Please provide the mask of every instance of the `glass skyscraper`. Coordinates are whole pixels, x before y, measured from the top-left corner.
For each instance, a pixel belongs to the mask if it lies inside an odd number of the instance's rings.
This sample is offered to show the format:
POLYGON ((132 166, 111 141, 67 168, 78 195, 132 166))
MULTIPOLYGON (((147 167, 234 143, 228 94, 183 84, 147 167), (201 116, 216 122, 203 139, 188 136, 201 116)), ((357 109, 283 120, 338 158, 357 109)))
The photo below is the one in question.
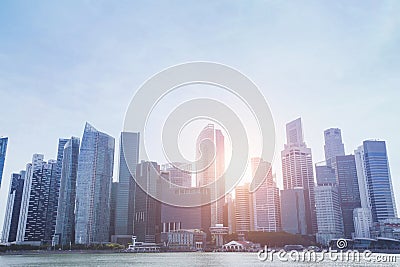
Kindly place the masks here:
POLYGON ((78 166, 76 194, 75 234, 75 243, 82 244, 100 243, 109 241, 110 214, 110 199, 114 160, 114 138, 106 134, 99 131, 88 123, 86 123, 81 144, 78 162, 78 166))
POLYGON ((1 186, 2 178, 4 166, 6 154, 7 149, 8 139, 7 137, 0 137, 0 188, 1 186))
MULTIPOLYGON (((75 214, 76 185, 78 162, 80 139, 72 136, 64 146, 58 150, 63 152, 61 163, 61 177, 59 189, 58 208, 56 223, 55 237, 58 241, 57 244, 66 245, 74 242, 75 214)), ((61 159, 61 156, 57 157, 61 159)))
POLYGON ((130 237, 133 233, 134 202, 134 193, 136 184, 132 172, 135 176, 136 166, 138 164, 139 154, 139 142, 140 134, 131 132, 122 132, 120 139, 119 175, 119 179, 116 196, 115 219, 115 235, 117 236, 126 235, 130 237))
POLYGON ((359 155, 355 158, 361 162, 357 162, 357 167, 363 169, 359 171, 362 180, 361 183, 360 190, 365 192, 361 195, 366 195, 368 202, 363 206, 370 206, 372 214, 372 221, 377 222, 385 219, 397 217, 397 213, 394 196, 386 147, 386 143, 383 141, 368 140, 363 142, 363 145, 355 152, 359 155))
POLYGON ((17 233, 19 220, 21 205, 23 192, 25 176, 26 171, 22 171, 19 173, 13 173, 11 177, 10 189, 9 191, 4 222, 2 236, 3 240, 2 241, 6 243, 8 242, 12 242, 16 241, 16 237, 17 233))

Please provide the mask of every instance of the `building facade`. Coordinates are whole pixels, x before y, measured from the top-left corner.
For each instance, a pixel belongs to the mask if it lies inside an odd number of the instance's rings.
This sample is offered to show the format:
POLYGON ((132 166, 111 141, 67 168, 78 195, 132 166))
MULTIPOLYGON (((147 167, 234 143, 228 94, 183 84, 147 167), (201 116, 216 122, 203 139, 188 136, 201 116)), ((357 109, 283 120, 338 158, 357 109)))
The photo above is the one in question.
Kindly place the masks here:
POLYGON ((55 238, 58 242, 55 242, 56 244, 67 245, 74 243, 75 233, 75 209, 76 191, 76 187, 78 164, 79 150, 80 142, 79 138, 73 137, 67 141, 63 148, 63 156, 58 157, 61 162, 61 177, 59 189, 58 208, 56 219, 55 238))
POLYGON ((251 230, 251 214, 250 209, 251 211, 252 207, 250 200, 249 184, 242 184, 244 185, 240 185, 236 186, 235 191, 235 209, 236 233, 243 233, 247 232, 251 230))
POLYGON ((34 154, 33 156, 32 163, 27 165, 26 176, 24 183, 24 185, 19 222, 17 236, 17 242, 34 245, 51 244, 55 230, 55 226, 53 218, 54 208, 50 206, 52 183, 56 180, 57 172, 57 161, 54 160, 44 161, 44 156, 40 154, 34 154))
POLYGON ((134 177, 139 158, 139 144, 140 134, 131 132, 122 132, 120 138, 120 146, 119 169, 118 191, 116 195, 115 224, 115 236, 131 236, 133 233, 134 205, 134 194, 136 184, 133 175, 134 177))
POLYGON ((26 172, 22 170, 19 174, 15 173, 11 174, 11 179, 10 186, 7 203, 2 235, 2 242, 6 243, 11 242, 15 242, 16 240, 19 222, 19 218, 20 214, 22 200, 24 185, 25 176, 26 172))
POLYGON ((223 209, 225 201, 224 197, 225 187, 225 179, 223 175, 225 168, 224 141, 224 137, 221 130, 215 129, 213 124, 208 124, 201 132, 197 138, 196 147, 196 158, 198 161, 196 167, 196 183, 198 187, 204 187, 210 184, 214 183, 214 186, 210 186, 210 200, 215 200, 218 196, 222 196, 217 201, 213 201, 210 205, 211 213, 211 226, 223 223, 223 209))
POLYGON ((76 197, 75 230, 75 243, 82 244, 87 244, 109 242, 110 211, 110 200, 114 161, 114 138, 106 134, 99 131, 88 123, 86 123, 81 144, 78 162, 76 197))
POLYGON ((0 188, 1 186, 2 180, 4 167, 6 156, 7 149, 8 139, 7 137, 0 137, 0 188))
POLYGON ((378 222, 387 219, 397 217, 397 213, 389 165, 385 142, 383 141, 368 140, 363 142, 363 145, 361 146, 355 151, 359 176, 361 197, 365 199, 361 206, 371 209, 372 222, 378 222))
MULTIPOLYGON (((312 156, 311 149, 307 147, 304 141, 301 119, 299 118, 287 124, 286 126, 287 144, 285 144, 285 149, 281 152, 283 180, 284 189, 302 188, 308 196, 305 199, 307 207, 304 216, 308 217, 300 220, 302 221, 311 222, 311 227, 306 227, 307 231, 307 234, 315 234, 317 231, 317 225, 315 205, 315 200, 314 189, 315 187, 313 169, 312 156)), ((282 209, 282 213, 287 212, 282 209)))
POLYGON ((134 194, 135 198, 134 202, 135 206, 134 208, 135 212, 133 230, 134 228, 134 234, 140 242, 153 243, 159 243, 161 240, 161 203, 149 195, 155 196, 160 189, 157 180, 160 174, 160 166, 155 162, 143 161, 136 166, 136 177, 138 184, 135 189, 135 193, 134 194))
POLYGON ((339 194, 339 190, 335 184, 327 184, 323 185, 318 185, 315 189, 315 196, 317 205, 316 208, 318 228, 318 232, 316 236, 317 242, 324 245, 328 245, 331 239, 339 238, 343 238, 344 231, 343 227, 342 214, 340 207, 339 194))
POLYGON ((282 230, 288 233, 294 234, 307 235, 311 232, 312 227, 311 220, 310 216, 308 216, 310 207, 308 199, 309 195, 309 191, 302 188, 297 187, 297 188, 281 190, 281 214, 282 230))

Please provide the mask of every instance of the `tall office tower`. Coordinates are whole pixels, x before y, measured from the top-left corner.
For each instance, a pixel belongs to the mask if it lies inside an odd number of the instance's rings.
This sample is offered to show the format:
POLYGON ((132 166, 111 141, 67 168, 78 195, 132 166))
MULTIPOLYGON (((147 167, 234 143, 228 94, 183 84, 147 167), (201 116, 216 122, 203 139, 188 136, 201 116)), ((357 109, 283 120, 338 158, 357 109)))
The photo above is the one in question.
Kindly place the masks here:
POLYGON ((88 123, 86 123, 81 144, 78 165, 76 196, 75 231, 75 243, 82 244, 100 243, 109 241, 109 232, 110 200, 114 161, 114 138, 106 134, 99 131, 88 123))
MULTIPOLYGON (((307 228, 307 234, 315 234, 317 231, 317 224, 315 206, 314 186, 315 187, 313 172, 313 167, 311 149, 307 147, 304 141, 301 119, 299 118, 286 125, 287 144, 285 144, 285 149, 281 152, 282 162, 283 181, 284 189, 292 189, 300 187, 304 189, 308 195, 307 200, 307 207, 306 212, 307 219, 303 220, 311 223, 311 228, 307 228)), ((287 212, 282 209, 281 212, 287 212)))
POLYGON ((115 236, 115 223, 116 217, 115 219, 116 207, 116 202, 118 190, 118 182, 113 182, 111 188, 110 207, 110 231, 109 237, 112 243, 118 243, 118 241, 117 239, 113 239, 113 236, 115 236))
POLYGON ((317 242, 324 245, 328 245, 331 239, 339 238, 343 238, 343 231, 342 212, 340 208, 339 195, 338 187, 334 184, 326 184, 324 185, 320 185, 315 188, 316 207, 318 230, 316 237, 317 238, 317 242))
POLYGON ((136 165, 138 164, 139 154, 139 142, 140 134, 131 132, 122 132, 120 138, 119 176, 118 192, 116 196, 115 225, 115 235, 120 237, 125 236, 130 239, 133 233, 134 203, 134 193, 136 184, 133 176, 136 171, 136 165), (131 170, 133 174, 132 176, 131 170))
MULTIPOLYGON (((74 243, 75 233, 75 211, 76 187, 78 163, 80 140, 76 137, 71 137, 65 144, 62 150, 62 156, 58 156, 57 166, 59 166, 59 161, 61 161, 61 177, 59 189, 58 210, 56 219, 55 236, 55 244, 68 245, 74 243)), ((62 149, 59 146, 59 151, 62 149)))
POLYGON ((18 174, 14 173, 11 176, 10 189, 9 191, 5 217, 4 222, 2 236, 4 243, 16 241, 17 232, 18 228, 20 212, 22 199, 24 184, 25 175, 25 171, 22 171, 18 174))
POLYGON ((2 178, 4 166, 6 154, 7 149, 8 139, 7 137, 0 137, 0 188, 1 186, 2 178))
POLYGON ((300 187, 297 187, 292 189, 287 189, 281 190, 281 216, 282 230, 289 233, 295 234, 308 235, 311 231, 312 226, 311 223, 310 213, 309 196, 309 192, 300 187))
POLYGON ((251 207, 250 199, 249 184, 246 184, 242 185, 236 186, 235 191, 235 212, 236 228, 236 232, 238 233, 242 233, 250 231, 251 227, 251 220, 250 215, 251 215, 250 211, 251 207))
POLYGON ((33 157, 32 164, 28 164, 26 172, 26 178, 24 184, 20 215, 17 237, 17 241, 33 245, 50 244, 54 235, 55 229, 52 218, 53 214, 53 210, 50 206, 51 192, 51 185, 57 175, 56 170, 57 162, 54 160, 49 160, 47 164, 44 160, 44 156, 39 154, 34 154, 33 157))
POLYGON ((325 159, 330 166, 329 161, 333 158, 337 156, 344 156, 345 154, 344 145, 342 141, 341 130, 337 128, 331 128, 324 131, 324 135, 325 143, 324 147, 325 155, 325 159))
POLYGON ((225 201, 226 200, 224 208, 224 226, 225 224, 228 228, 228 233, 231 234, 236 232, 236 227, 235 208, 235 203, 234 198, 233 198, 231 193, 227 194, 225 201))
POLYGON ((188 188, 192 187, 192 177, 190 171, 191 173, 191 165, 186 163, 174 162, 175 163, 170 164, 172 163, 162 165, 162 170, 168 172, 169 174, 169 180, 171 184, 183 187, 187 187, 188 188))
POLYGON ((361 208, 361 203, 358 180, 356 165, 354 155, 348 155, 344 156, 336 156, 332 161, 332 167, 336 170, 337 184, 339 191, 340 205, 342 212, 343 223, 344 229, 344 237, 348 238, 352 238, 354 231, 353 213, 355 208, 361 208))
POLYGON ((362 146, 361 146, 355 151, 357 166, 357 171, 359 175, 359 186, 361 198, 361 204, 362 208, 370 208, 372 215, 372 221, 377 222, 384 219, 393 218, 397 216, 396 208, 392 184, 386 147, 386 143, 383 141, 376 141, 370 140, 368 141, 364 141, 362 146))
POLYGON ((250 195, 252 207, 251 209, 253 218, 251 230, 271 232, 275 232, 280 231, 281 227, 280 200, 279 191, 273 178, 271 164, 260 158, 252 158, 251 161, 253 179, 260 181, 265 180, 256 191, 250 195))
POLYGON ((135 198, 134 202, 135 204, 134 211, 135 209, 134 224, 134 234, 137 238, 138 241, 145 242, 156 243, 160 242, 161 232, 161 203, 149 195, 157 195, 160 189, 157 180, 160 174, 160 166, 155 162, 143 161, 136 166, 136 177, 138 184, 135 189, 135 198), (142 188, 139 184, 144 186, 142 188))
MULTIPOLYGON (((197 171, 197 186, 205 186, 214 182, 216 182, 214 187, 211 188, 210 195, 211 199, 216 199, 216 196, 220 195, 224 196, 225 184, 225 178, 222 176, 225 170, 224 141, 224 137, 221 131, 214 128, 214 124, 208 124, 201 132, 197 138, 196 149, 196 159, 200 160, 196 167, 197 171)), ((223 208, 225 201, 223 196, 216 201, 211 203, 211 226, 215 226, 217 224, 223 224, 223 208)))
MULTIPOLYGON (((57 157, 55 173, 52 177, 50 184, 49 195, 48 208, 48 212, 49 216, 47 217, 48 223, 52 228, 51 232, 55 234, 55 230, 57 217, 58 204, 60 187, 61 175, 63 159, 64 145, 70 140, 68 139, 60 138, 58 144, 57 157)), ((56 238, 53 235, 52 238, 56 238)))
POLYGON ((327 162, 323 161, 325 162, 320 162, 315 164, 315 168, 316 174, 317 185, 331 184, 335 184, 337 183, 336 178, 336 174, 335 169, 331 166, 327 165, 327 162))

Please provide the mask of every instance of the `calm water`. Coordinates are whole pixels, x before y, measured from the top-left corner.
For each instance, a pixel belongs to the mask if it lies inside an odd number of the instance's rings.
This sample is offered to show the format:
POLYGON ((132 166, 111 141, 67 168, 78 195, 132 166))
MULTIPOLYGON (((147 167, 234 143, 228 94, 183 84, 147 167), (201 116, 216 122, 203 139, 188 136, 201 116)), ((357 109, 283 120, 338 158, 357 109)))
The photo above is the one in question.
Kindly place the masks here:
POLYGON ((73 253, 71 254, 55 254, 33 255, 8 255, 0 256, 0 266, 93 266, 172 266, 176 267, 183 266, 317 266, 321 265, 324 266, 400 266, 400 255, 397 255, 397 263, 368 263, 364 262, 358 263, 349 263, 324 261, 322 264, 297 263, 289 262, 283 263, 276 260, 272 262, 260 262, 255 253, 168 253, 146 254, 79 254, 73 253))

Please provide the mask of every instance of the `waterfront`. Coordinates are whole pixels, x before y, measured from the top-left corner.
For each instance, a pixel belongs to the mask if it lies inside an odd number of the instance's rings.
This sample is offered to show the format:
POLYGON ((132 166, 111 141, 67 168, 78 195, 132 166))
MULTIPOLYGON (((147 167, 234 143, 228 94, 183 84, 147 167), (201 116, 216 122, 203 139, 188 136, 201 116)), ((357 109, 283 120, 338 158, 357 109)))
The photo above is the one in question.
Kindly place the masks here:
MULTIPOLYGON (((138 254, 112 253, 108 254, 102 253, 65 253, 61 254, 35 254, 13 255, 0 255, 0 266, 27 266, 31 267, 36 266, 107 266, 173 266, 177 267, 182 266, 293 266, 308 266, 312 265, 316 267, 316 263, 306 263, 280 262, 277 258, 272 262, 260 262, 257 257, 257 253, 150 253, 138 254)), ((354 263, 334 262, 326 260, 321 263, 325 266, 398 266, 400 259, 400 255, 397 255, 397 263, 384 263, 362 262, 354 263)))

